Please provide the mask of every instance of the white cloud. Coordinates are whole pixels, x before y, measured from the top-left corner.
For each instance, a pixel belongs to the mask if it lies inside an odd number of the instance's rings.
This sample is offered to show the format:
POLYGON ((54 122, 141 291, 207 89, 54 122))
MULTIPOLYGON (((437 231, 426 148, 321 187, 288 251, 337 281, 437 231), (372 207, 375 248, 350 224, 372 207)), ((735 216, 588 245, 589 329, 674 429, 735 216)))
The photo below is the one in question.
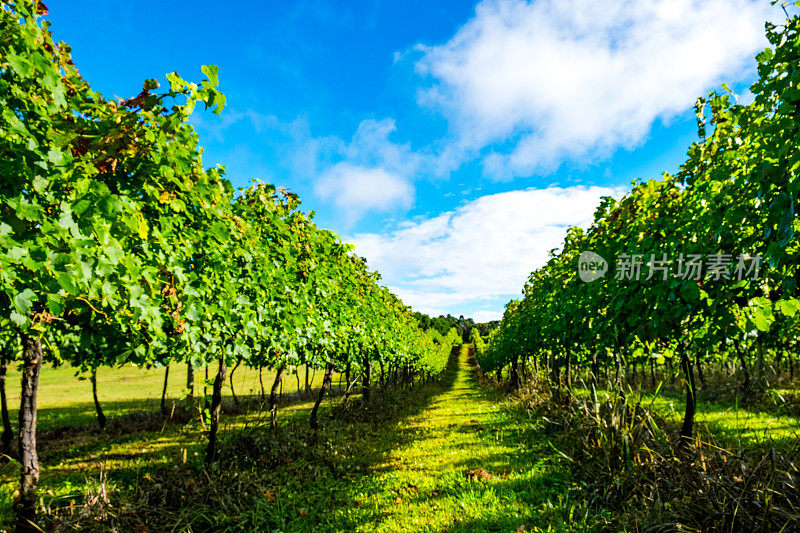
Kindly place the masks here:
POLYGON ((370 165, 382 165, 394 171, 401 171, 408 174, 414 173, 420 166, 422 156, 412 151, 409 144, 397 144, 389 139, 390 135, 396 131, 396 126, 393 119, 374 120, 368 119, 360 123, 351 141, 342 151, 341 155, 349 161, 370 165))
POLYGON ((429 158, 412 150, 409 144, 397 144, 389 138, 396 128, 392 118, 379 121, 369 119, 361 122, 350 142, 337 144, 327 142, 328 159, 339 160, 323 169, 313 191, 323 200, 330 201, 344 213, 349 222, 354 222, 368 211, 386 211, 397 208, 409 208, 413 203, 415 191, 413 184, 429 158))
POLYGON ((389 172, 379 167, 368 168, 344 162, 340 162, 332 166, 320 177, 315 186, 315 193, 322 199, 332 201, 335 206, 356 218, 362 213, 368 210, 387 210, 396 206, 409 207, 413 201, 413 188, 403 177, 389 172))
POLYGON ((504 301, 519 294, 529 273, 546 262, 548 250, 561 246, 568 225, 589 226, 601 196, 622 196, 623 189, 575 186, 567 188, 552 187, 541 189, 535 188, 484 196, 435 217, 406 223, 394 231, 383 233, 357 234, 345 240, 355 243, 357 253, 367 258, 371 267, 381 272, 384 280, 406 303, 421 311, 433 314, 447 313, 468 314, 458 309, 480 306, 483 316, 493 316, 487 306, 501 307, 504 301))
MULTIPOLYGON (((416 65, 418 72, 433 78, 434 86, 420 92, 420 101, 443 111, 450 122, 457 147, 466 154, 490 147, 493 151, 483 160, 485 173, 499 179, 553 170, 566 158, 599 158, 619 147, 633 147, 643 141, 655 120, 667 121, 690 108, 696 97, 726 81, 730 83, 752 76, 754 69, 753 53, 767 45, 762 23, 779 12, 765 0, 612 0, 486 0, 477 5, 475 15, 444 45, 418 48, 425 53, 416 65)), ((446 157, 453 158, 451 146, 446 157)))
MULTIPOLYGON (((379 120, 368 119, 361 121, 349 142, 337 136, 313 136, 308 120, 303 116, 286 123, 273 115, 266 115, 250 109, 244 111, 229 110, 222 118, 200 116, 192 122, 207 137, 222 143, 227 132, 235 127, 248 128, 257 135, 250 137, 266 139, 284 167, 290 169, 293 177, 310 182, 316 195, 338 209, 348 223, 356 222, 366 211, 386 211, 394 209, 406 209, 412 206, 415 194, 414 181, 422 175, 441 174, 442 159, 432 156, 429 152, 412 150, 410 144, 396 143, 389 137, 397 130, 393 119, 379 120)), ((225 162, 244 162, 247 154, 253 162, 259 159, 256 146, 248 149, 240 145, 226 154, 225 162)), ((250 164, 251 170, 261 170, 263 166, 250 164)), ((257 177, 265 177, 261 171, 257 177)))
POLYGON ((502 319, 503 313, 502 311, 478 311, 471 314, 475 322, 482 323, 498 320, 502 319))

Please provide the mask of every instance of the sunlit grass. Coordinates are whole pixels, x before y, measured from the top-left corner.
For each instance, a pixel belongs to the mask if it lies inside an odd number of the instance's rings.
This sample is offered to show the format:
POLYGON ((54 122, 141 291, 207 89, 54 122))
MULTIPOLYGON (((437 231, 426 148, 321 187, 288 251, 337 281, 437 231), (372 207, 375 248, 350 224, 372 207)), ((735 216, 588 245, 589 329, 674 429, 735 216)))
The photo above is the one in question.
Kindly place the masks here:
MULTIPOLYGON (((800 436, 800 421, 795 417, 744 407, 736 397, 732 401, 710 400, 699 393, 695 418, 695 426, 703 440, 711 440, 727 447, 738 447, 778 445, 792 445, 800 436)), ((648 391, 639 391, 628 397, 630 401, 651 408, 675 427, 683 420, 685 405, 685 397, 668 390, 657 395, 648 391)), ((573 391, 579 396, 587 396, 590 392, 584 388, 577 388, 573 391)), ((608 390, 597 390, 600 397, 615 394, 608 390)))
MULTIPOLYGON (((253 473, 264 488, 257 497, 235 502, 236 508, 195 508, 187 510, 186 523, 202 529, 213 524, 242 524, 253 530, 302 531, 503 531, 546 531, 594 529, 608 523, 609 510, 591 510, 560 466, 537 420, 527 418, 503 395, 480 387, 467 363, 468 351, 463 347, 458 365, 450 368, 441 382, 388 396, 402 403, 398 417, 384 422, 324 419, 316 452, 286 464, 253 473)), ((80 506, 88 492, 104 484, 114 505, 121 506, 132 488, 158 482, 158 472, 166 468, 186 468, 200 475, 207 430, 199 417, 183 425, 157 423, 108 433, 91 427, 95 417, 89 380, 79 381, 70 368, 43 369, 40 401, 42 426, 48 428, 90 424, 87 429, 48 441, 40 450, 42 466, 41 493, 44 506, 80 506)), ((701 395, 695 425, 702 439, 729 447, 750 447, 795 443, 800 431, 797 418, 743 407, 735 401, 711 401, 701 395)), ((110 418, 143 409, 158 410, 164 369, 145 370, 127 367, 119 369, 101 369, 98 375, 101 400, 110 418)), ((629 394, 629 400, 650 407, 677 427, 683 415, 684 398, 673 390, 656 395, 647 391, 629 394)), ((233 438, 242 431, 266 426, 268 414, 255 409, 235 415, 222 415, 222 439, 233 438)), ((18 463, 12 462, 0 467, 0 519, 11 519, 11 502, 18 480, 18 463)), ((313 400, 305 399, 280 406, 280 422, 305 428, 313 400)), ((235 378, 237 395, 260 394, 257 372, 240 367, 235 378)), ((168 395, 172 401, 184 394, 185 366, 172 367, 168 395)), ((290 373, 283 384, 285 394, 297 391, 297 380, 290 373)), ((334 396, 325 402, 326 411, 343 401, 334 396)), ((196 373, 197 392, 202 391, 202 369, 196 373)), ((264 372, 264 384, 268 390, 274 376, 264 372)), ((319 385, 322 375, 317 371, 313 384, 319 385)), ((227 404, 233 405, 226 382, 227 404)), ((601 389, 600 397, 614 393, 601 389)), ((578 396, 589 392, 577 387, 578 396)))
MULTIPOLYGON (((143 477, 161 467, 202 462, 207 441, 207 428, 199 418, 185 425, 165 425, 159 431, 141 431, 134 427, 130 428, 131 433, 111 436, 97 429, 91 429, 39 447, 41 473, 40 488, 43 503, 48 506, 63 506, 72 501, 80 506, 88 490, 97 488, 102 480, 110 494, 122 494, 143 477)), ((12 519, 11 506, 14 492, 18 486, 19 463, 13 461, 0 467, 0 521, 7 524, 12 519)), ((225 438, 237 430, 264 422, 266 415, 263 411, 254 410, 243 414, 222 415, 220 437, 225 438)), ((285 406, 280 411, 280 421, 305 422, 314 400, 306 400, 285 406)), ((151 405, 146 398, 141 405, 151 405)))
POLYGON ((256 508, 270 511, 249 518, 256 527, 286 531, 537 531, 572 530, 590 526, 594 519, 586 516, 584 503, 570 500, 569 482, 563 477, 534 424, 519 415, 502 396, 482 389, 474 381, 474 373, 466 365, 467 347, 462 349, 460 367, 452 369, 446 385, 414 414, 397 424, 372 433, 368 427, 349 428, 347 434, 329 435, 333 451, 347 447, 348 455, 340 459, 344 480, 324 472, 311 483, 298 483, 290 470, 279 476, 272 503, 260 503, 256 508))
MULTIPOLYGON (((381 421, 324 419, 315 453, 299 455, 296 461, 247 473, 262 487, 256 498, 232 498, 229 504, 185 509, 185 524, 201 531, 210 527, 273 531, 512 531, 563 531, 591 527, 600 519, 588 512, 585 502, 573 499, 570 482, 563 476, 535 422, 520 414, 502 395, 487 391, 474 382, 474 372, 466 365, 467 349, 462 350, 458 367, 451 367, 440 383, 386 394, 400 404, 397 417, 381 421)), ((45 506, 80 506, 89 490, 97 490, 102 479, 116 509, 122 509, 131 488, 157 482, 158 469, 187 467, 200 476, 206 434, 199 419, 184 425, 167 425, 158 430, 109 435, 94 429, 57 441, 52 449, 41 449, 43 468, 40 488, 45 506)), ((235 438, 242 430, 265 424, 266 414, 253 411, 244 414, 223 416, 222 439, 235 438)), ((3 518, 9 520, 11 499, 17 482, 17 463, 0 468, 3 518)), ((280 422, 305 428, 312 401, 305 400, 280 407, 280 422)), ((150 402, 160 396, 160 374, 143 376, 129 369, 130 374, 149 382, 150 402)), ((116 393, 121 402, 132 402, 143 386, 116 393)), ((116 380, 128 386, 128 382, 110 374, 99 376, 107 389, 116 380)), ((326 411, 343 401, 339 396, 325 401, 326 411)), ((69 404, 57 395, 48 399, 52 410, 54 403, 69 404)))
MULTIPOLYGON (((41 371, 37 402, 39 407, 38 428, 42 431, 59 427, 89 424, 96 420, 96 416, 90 381, 87 374, 67 365, 56 367, 45 365, 41 371)), ((144 410, 158 411, 164 382, 165 367, 146 369, 130 365, 119 367, 97 369, 98 396, 106 416, 110 418, 144 410)), ((234 384, 236 396, 261 395, 258 371, 241 365, 234 374, 234 384)), ((186 394, 186 364, 172 364, 170 368, 166 398, 173 402, 186 394)), ((7 377, 7 400, 12 422, 15 418, 20 399, 20 372, 15 368, 10 368, 7 377)), ((304 388, 305 367, 292 368, 285 372, 283 382, 283 393, 296 393, 298 384, 295 373, 299 375, 300 388, 304 388)), ((205 376, 203 368, 195 369, 195 395, 202 395, 205 376)), ((312 369, 309 375, 310 387, 320 387, 324 373, 312 369)), ((265 370, 262 377, 267 395, 275 376, 275 372, 265 370)), ((230 383, 227 379, 223 391, 223 397, 231 397, 230 383)), ((213 380, 216 370, 215 364, 209 370, 209 380, 213 380)), ((340 376, 334 373, 334 384, 337 388, 340 376)), ((207 393, 212 393, 208 384, 207 393)))
MULTIPOLYGON (((161 431, 142 431, 134 426, 130 428, 131 433, 111 436, 94 428, 96 417, 89 379, 80 379, 75 368, 43 366, 41 373, 38 400, 39 410, 38 423, 39 433, 58 428, 90 426, 89 431, 80 432, 77 436, 39 445, 41 473, 40 492, 45 503, 58 505, 74 500, 80 503, 89 489, 97 486, 102 477, 110 491, 124 490, 140 476, 159 467, 202 459, 206 441, 206 429, 199 417, 185 426, 164 425, 161 431)), ((127 365, 119 368, 100 368, 97 374, 99 398, 109 420, 136 412, 158 412, 165 368, 144 369, 127 365)), ((6 523, 11 519, 11 501, 18 484, 19 463, 12 461, 0 467, 0 520, 6 523)), ((257 370, 241 367, 233 374, 236 394, 241 397, 248 394, 261 395, 257 370)), ((167 392, 168 406, 185 395, 186 365, 171 365, 167 392)), ((262 421, 266 416, 264 412, 253 411, 246 414, 222 417, 222 434, 262 421)), ((8 403, 13 427, 16 420, 19 397, 19 371, 10 368, 7 380, 8 403)), ((313 401, 305 400, 281 408, 281 418, 295 417, 299 419, 307 416, 313 401)), ((293 368, 284 374, 284 394, 292 394, 298 391, 293 368)), ((195 371, 195 393, 202 395, 204 375, 203 368, 195 371)), ((317 388, 322 382, 322 372, 310 371, 310 385, 317 388)), ((263 378, 267 394, 274 378, 274 372, 264 371, 263 378)), ((230 404, 230 384, 227 380, 222 394, 230 404)), ((304 389, 304 367, 299 367, 300 385, 304 389)), ((338 388, 339 376, 334 374, 334 388, 338 388)))

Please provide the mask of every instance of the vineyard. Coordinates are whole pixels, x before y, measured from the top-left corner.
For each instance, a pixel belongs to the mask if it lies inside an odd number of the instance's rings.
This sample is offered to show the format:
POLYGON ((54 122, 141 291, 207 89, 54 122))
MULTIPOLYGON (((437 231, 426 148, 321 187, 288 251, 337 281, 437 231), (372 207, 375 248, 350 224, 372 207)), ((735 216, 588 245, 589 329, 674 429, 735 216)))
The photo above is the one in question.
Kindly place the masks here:
POLYGON ((623 198, 604 197, 588 230, 572 227, 547 263, 530 275, 519 300, 508 302, 502 322, 471 328, 411 311, 336 233, 319 227, 291 191, 258 181, 237 190, 220 167, 204 168, 199 136, 188 121, 195 113, 224 113, 217 66, 203 65, 199 83, 168 73, 166 87, 149 78, 134 98, 106 98, 81 77, 66 43, 54 41, 42 2, 0 2, 0 409, 2 413, 0 527, 22 531, 448 531, 615 530, 648 531, 800 531, 800 472, 797 467, 800 363, 796 355, 800 316, 800 220, 800 17, 765 26, 771 47, 760 53, 752 103, 741 103, 729 88, 696 100, 698 136, 679 172, 636 184, 623 198))
POLYGON ((773 47, 757 55, 759 79, 751 88, 753 103, 742 105, 731 92, 710 94, 696 101, 699 141, 694 143, 678 173, 638 184, 622 199, 605 198, 587 231, 571 227, 559 252, 553 252, 547 264, 531 274, 520 299, 509 303, 499 328, 486 340, 473 336, 482 370, 504 376, 515 391, 532 375, 545 385, 551 402, 563 404, 570 414, 560 422, 584 433, 571 452, 604 464, 593 471, 598 496, 617 505, 646 506, 660 500, 683 508, 699 529, 779 531, 798 528, 796 449, 798 394, 795 386, 800 302, 798 298, 798 203, 800 159, 800 20, 794 17, 783 26, 767 25, 767 36, 773 47), (772 420, 761 436, 760 451, 697 426, 695 418, 704 411, 702 398, 731 400, 744 413, 764 406, 783 415, 772 420), (675 399, 684 409, 674 431, 659 419, 667 414, 653 407, 659 395, 675 399), (674 483, 689 493, 707 493, 708 502, 677 502, 660 483, 674 483), (619 454, 604 462, 597 450, 607 446, 619 454), (671 472, 673 456, 686 465, 686 471, 671 472), (764 448, 772 454, 768 467, 764 462, 764 448), (722 448, 736 443, 733 452, 722 448))
MULTIPOLYGON (((443 371, 455 339, 423 332, 400 300, 376 282, 380 279, 335 234, 317 227, 309 215, 300 211, 297 195, 260 183, 235 192, 220 168, 203 170, 197 135, 186 122, 198 105, 220 113, 226 98, 217 90, 217 66, 204 66, 201 84, 187 82, 174 73, 167 76, 170 86, 161 92, 158 81, 147 80, 137 97, 120 101, 108 100, 94 90, 79 74, 64 43, 53 43, 47 23, 39 24, 34 3, 3 4, 0 98, 3 102, 0 143, 3 217, 0 226, 3 307, 3 350, 0 374, 18 360, 22 369, 17 454, 23 471, 15 503, 21 523, 33 524, 40 468, 36 441, 37 397, 41 364, 69 364, 94 377, 99 367, 120 365, 159 366, 180 362, 186 366, 188 395, 194 394, 195 369, 211 370, 210 401, 201 405, 202 417, 209 427, 205 461, 215 461, 223 385, 240 365, 275 373, 267 408, 275 425, 276 393, 286 367, 301 365, 323 370, 324 377, 308 420, 312 429, 318 426, 318 410, 335 371, 346 373, 348 390, 359 380, 366 403, 376 375, 383 381, 430 379, 443 371)), ((13 433, 3 392, 4 445, 10 454, 13 433)), ((106 424, 98 405, 99 426, 106 424)))

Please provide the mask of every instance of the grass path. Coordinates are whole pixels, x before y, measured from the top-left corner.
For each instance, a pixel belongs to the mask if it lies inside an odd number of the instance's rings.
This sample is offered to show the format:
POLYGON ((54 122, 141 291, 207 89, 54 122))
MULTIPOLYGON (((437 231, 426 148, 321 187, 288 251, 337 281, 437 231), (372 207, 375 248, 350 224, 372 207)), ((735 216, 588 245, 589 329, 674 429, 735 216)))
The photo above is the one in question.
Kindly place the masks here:
MULTIPOLYGON (((263 429, 263 414, 224 415, 223 440, 248 442, 242 428, 248 427, 266 448, 254 448, 254 458, 269 455, 271 464, 244 462, 239 466, 214 465, 208 474, 202 472, 201 454, 205 443, 202 428, 195 424, 109 436, 93 430, 42 449, 44 470, 40 489, 46 502, 81 501, 101 470, 107 472, 111 498, 117 509, 125 509, 131 483, 149 486, 150 473, 159 480, 165 469, 174 471, 165 487, 188 478, 207 479, 212 486, 194 496, 175 500, 139 515, 124 511, 121 531, 148 524, 152 530, 312 532, 329 531, 393 532, 412 531, 571 531, 588 529, 581 518, 584 502, 570 500, 569 485, 537 423, 509 405, 504 394, 493 392, 477 384, 475 370, 469 363, 471 346, 463 346, 441 379, 436 383, 377 394, 372 405, 380 415, 364 411, 357 399, 343 405, 339 397, 328 400, 318 436, 307 432, 308 400, 282 406, 279 418, 285 431, 273 441, 263 429)), ((17 466, 10 464, 0 467, 2 518, 9 518, 11 494, 15 487, 17 466)), ((172 494, 166 488, 157 494, 172 494)))
MULTIPOLYGON (((482 388, 476 383, 474 369, 468 364, 469 346, 461 347, 457 368, 451 368, 442 391, 434 395, 418 413, 405 418, 393 429, 378 437, 385 448, 379 460, 370 465, 356 466, 357 474, 347 476, 348 482, 337 489, 346 493, 325 520, 315 512, 313 530, 400 531, 502 531, 573 530, 578 525, 573 522, 564 479, 557 473, 551 453, 532 423, 507 406, 502 397, 482 388)), ((290 520, 285 530, 305 529, 312 524, 290 520)), ((380 450, 381 446, 367 440, 363 444, 380 450)), ((325 501, 317 501, 315 508, 326 507, 325 501)))
MULTIPOLYGON (((92 425, 93 407, 71 405, 66 397, 54 397, 65 405, 49 408, 51 424, 60 416, 90 424, 40 442, 42 473, 40 493, 46 506, 59 509, 84 500, 88 490, 98 491, 102 477, 114 508, 120 513, 120 532, 147 526, 153 531, 389 532, 510 531, 581 531, 602 529, 614 515, 610 510, 587 511, 588 503, 565 473, 538 420, 530 418, 501 393, 479 385, 471 360, 471 346, 460 347, 440 380, 429 384, 377 389, 368 407, 354 394, 348 403, 340 396, 326 398, 318 434, 308 429, 308 415, 314 400, 288 398, 279 410, 279 433, 269 433, 267 412, 230 410, 223 415, 222 456, 230 459, 202 469, 206 433, 199 421, 166 426, 159 416, 140 412, 130 428, 123 424, 102 433, 92 425), (141 507, 142 495, 160 502, 164 504, 141 507), (82 409, 81 417, 68 417, 70 408, 82 409), (196 480, 204 480, 200 491, 196 480)), ((700 421, 731 425, 732 417, 754 432, 796 439, 797 423, 788 416, 725 410, 709 403, 700 421)), ((11 499, 18 482, 18 463, 0 464, 0 527, 11 518, 11 499)), ((663 412, 679 411, 680 398, 656 398, 655 407, 663 412)), ((151 400, 133 398, 130 410, 156 409, 151 400)), ((735 437, 751 438, 737 424, 735 437)), ((125 412, 120 407, 109 409, 113 418, 125 412)), ((125 381, 129 374, 108 376, 125 381)), ((105 389, 113 389, 110 378, 105 389)))

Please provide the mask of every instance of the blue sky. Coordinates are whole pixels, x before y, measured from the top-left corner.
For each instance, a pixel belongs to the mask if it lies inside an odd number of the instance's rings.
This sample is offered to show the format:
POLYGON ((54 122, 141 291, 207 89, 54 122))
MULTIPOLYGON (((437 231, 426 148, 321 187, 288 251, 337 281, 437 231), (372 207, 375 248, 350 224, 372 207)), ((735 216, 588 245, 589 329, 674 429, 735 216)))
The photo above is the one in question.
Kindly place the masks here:
POLYGON ((726 82, 744 98, 755 75, 754 55, 766 46, 762 22, 780 19, 781 12, 766 0, 567 0, 455 2, 326 1, 290 2, 159 2, 115 3, 54 0, 47 2, 55 38, 70 43, 77 66, 94 88, 109 96, 131 97, 139 92, 143 80, 176 71, 188 80, 201 81, 200 65, 219 65, 221 88, 229 102, 221 117, 201 111, 192 120, 200 135, 205 165, 223 164, 235 186, 245 186, 253 177, 285 186, 301 195, 305 209, 316 211, 318 224, 332 229, 350 241, 406 303, 424 312, 472 316, 479 321, 499 317, 505 303, 518 294, 529 272, 543 263, 548 249, 558 246, 568 225, 587 225, 601 195, 622 195, 633 179, 657 177, 664 171, 676 171, 696 133, 693 99, 726 82))

